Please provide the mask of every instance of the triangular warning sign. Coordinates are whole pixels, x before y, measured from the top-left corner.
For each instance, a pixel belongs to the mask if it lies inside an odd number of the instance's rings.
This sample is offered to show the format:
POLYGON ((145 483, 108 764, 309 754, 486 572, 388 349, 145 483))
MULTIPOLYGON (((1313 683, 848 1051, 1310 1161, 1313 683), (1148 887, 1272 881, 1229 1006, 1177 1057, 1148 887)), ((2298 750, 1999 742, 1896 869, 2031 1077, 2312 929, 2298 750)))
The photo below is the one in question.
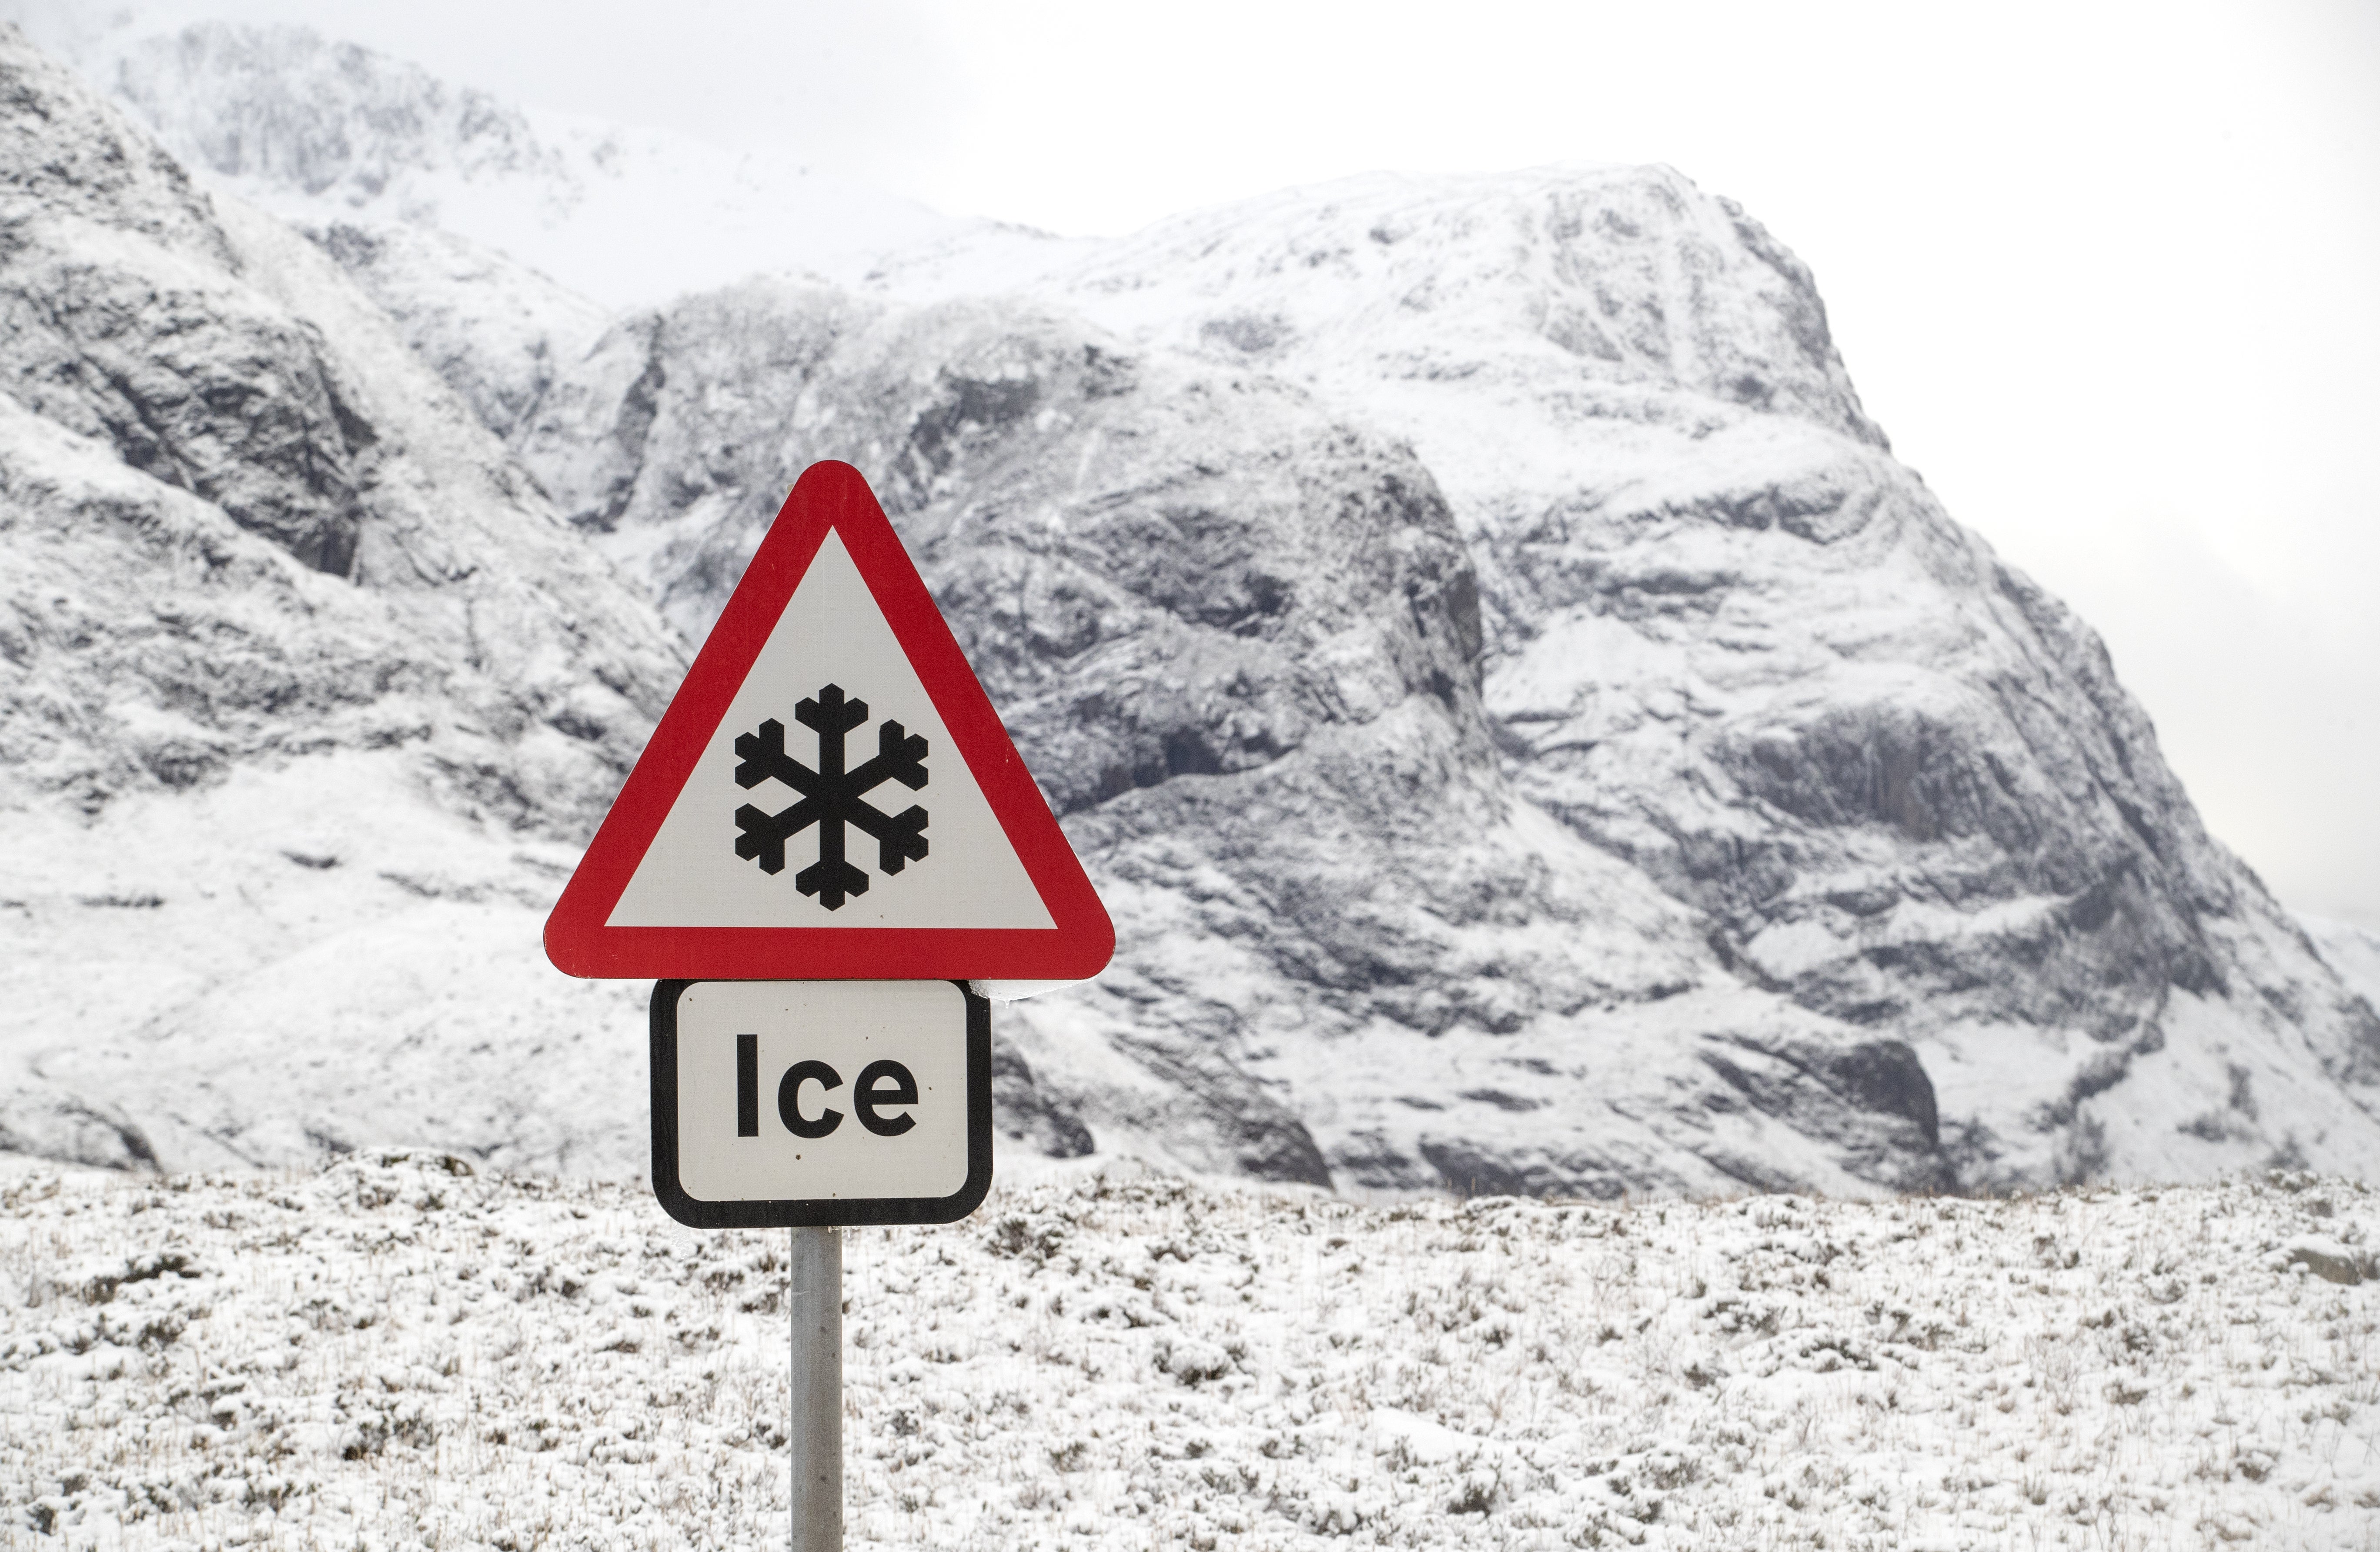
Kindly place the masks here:
POLYGON ((1096 975, 1111 956, 1114 930, 1089 881, 886 517, 856 468, 832 461, 812 466, 796 483, 547 922, 547 955, 564 972, 584 977, 737 979, 1072 979, 1096 975))

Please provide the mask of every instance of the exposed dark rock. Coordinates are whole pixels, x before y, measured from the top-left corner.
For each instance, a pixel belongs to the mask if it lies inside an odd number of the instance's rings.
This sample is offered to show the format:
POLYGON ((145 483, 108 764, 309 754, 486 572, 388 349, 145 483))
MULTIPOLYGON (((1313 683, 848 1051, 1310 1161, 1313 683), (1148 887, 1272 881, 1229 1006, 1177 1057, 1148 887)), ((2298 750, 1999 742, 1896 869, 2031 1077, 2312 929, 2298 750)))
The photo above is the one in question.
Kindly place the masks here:
POLYGON ((1094 1151, 1094 1137, 1078 1114, 1037 1085, 1030 1065, 1011 1041, 994 1036, 992 1082, 996 1128, 1010 1140, 1031 1143, 1038 1151, 1053 1158, 1080 1158, 1094 1151))

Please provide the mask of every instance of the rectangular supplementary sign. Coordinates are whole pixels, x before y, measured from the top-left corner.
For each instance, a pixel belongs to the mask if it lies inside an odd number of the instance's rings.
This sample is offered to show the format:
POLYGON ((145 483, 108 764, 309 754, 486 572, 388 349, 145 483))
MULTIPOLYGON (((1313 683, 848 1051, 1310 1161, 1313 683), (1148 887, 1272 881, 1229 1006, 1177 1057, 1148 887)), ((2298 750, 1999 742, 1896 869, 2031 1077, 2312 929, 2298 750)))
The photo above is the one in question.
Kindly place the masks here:
POLYGON ((654 1186, 671 1216, 698 1228, 954 1222, 975 1209, 988 1191, 991 1174, 990 1005, 959 983, 948 981, 671 981, 655 986, 651 1016, 654 1186))

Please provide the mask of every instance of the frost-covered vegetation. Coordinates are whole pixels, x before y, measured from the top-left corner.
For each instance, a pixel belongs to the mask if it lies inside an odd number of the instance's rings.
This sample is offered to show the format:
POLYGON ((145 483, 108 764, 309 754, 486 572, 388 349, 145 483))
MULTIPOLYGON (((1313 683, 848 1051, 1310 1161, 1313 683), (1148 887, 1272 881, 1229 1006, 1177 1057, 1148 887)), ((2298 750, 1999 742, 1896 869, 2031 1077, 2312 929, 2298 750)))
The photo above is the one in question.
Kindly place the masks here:
MULTIPOLYGON (((855 1546, 2369 1546, 2380 1542, 2380 1319, 2368 1188, 2304 1175, 2184 1189, 1850 1202, 1791 1196, 1611 1206, 1492 1199, 1366 1207, 1311 1193, 1196 1183, 1115 1168, 1001 1192, 965 1225, 853 1233, 847 1255, 849 1515, 855 1546)), ((631 1187, 483 1176, 442 1155, 357 1155, 317 1174, 159 1178, 29 1172, 0 1193, 0 1534, 14 1546, 766 1546, 782 1538, 786 1502, 784 1234, 683 1231, 631 1187)))

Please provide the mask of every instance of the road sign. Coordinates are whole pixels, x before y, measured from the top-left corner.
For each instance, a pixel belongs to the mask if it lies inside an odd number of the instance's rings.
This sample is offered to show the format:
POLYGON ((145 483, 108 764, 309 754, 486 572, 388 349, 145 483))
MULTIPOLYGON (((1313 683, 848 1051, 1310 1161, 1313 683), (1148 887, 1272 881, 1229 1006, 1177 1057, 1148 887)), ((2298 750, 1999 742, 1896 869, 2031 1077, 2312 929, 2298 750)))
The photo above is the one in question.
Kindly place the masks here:
POLYGON ((683 1223, 710 1228, 951 1222, 972 1213, 989 1189, 992 1170, 990 1004, 953 981, 669 981, 657 985, 651 1001, 653 1182, 663 1208, 683 1223))
POLYGON ((692 1227, 792 1227, 794 1545, 797 1552, 841 1552, 841 1225, 955 1222, 985 1199, 992 1170, 990 1005, 963 981, 1087 979, 1108 964, 1114 930, 1086 875, 892 528, 856 469, 821 462, 798 479, 547 921, 547 956, 572 976, 657 979, 651 1004, 652 1183, 666 1211, 692 1227))
POLYGON ((1113 928, 1080 865, 886 517, 856 468, 820 462, 798 480, 549 919, 547 955, 569 975, 599 977, 1080 979, 1098 974, 1113 952, 1113 928))

